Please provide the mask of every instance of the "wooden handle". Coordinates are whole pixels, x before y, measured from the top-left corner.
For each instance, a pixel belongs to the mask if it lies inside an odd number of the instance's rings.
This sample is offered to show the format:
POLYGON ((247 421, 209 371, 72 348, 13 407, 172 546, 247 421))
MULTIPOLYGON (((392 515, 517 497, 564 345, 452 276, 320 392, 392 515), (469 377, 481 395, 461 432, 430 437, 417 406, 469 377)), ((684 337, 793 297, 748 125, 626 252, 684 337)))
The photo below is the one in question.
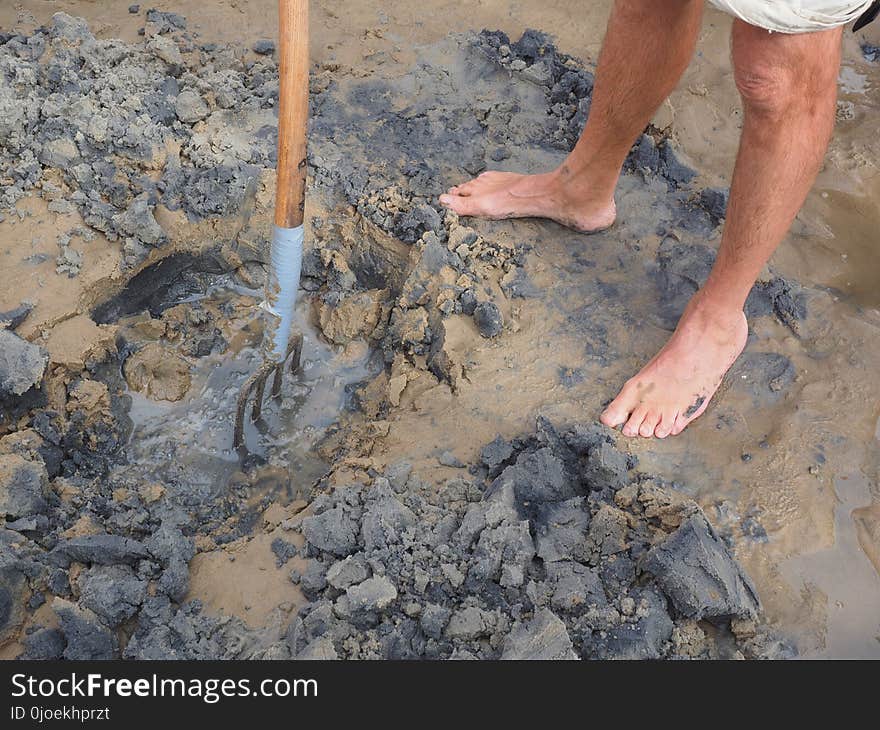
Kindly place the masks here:
POLYGON ((278 147, 276 177, 275 225, 286 228, 294 228, 303 224, 305 196, 308 109, 309 101, 309 0, 279 0, 279 95, 278 118, 278 147))

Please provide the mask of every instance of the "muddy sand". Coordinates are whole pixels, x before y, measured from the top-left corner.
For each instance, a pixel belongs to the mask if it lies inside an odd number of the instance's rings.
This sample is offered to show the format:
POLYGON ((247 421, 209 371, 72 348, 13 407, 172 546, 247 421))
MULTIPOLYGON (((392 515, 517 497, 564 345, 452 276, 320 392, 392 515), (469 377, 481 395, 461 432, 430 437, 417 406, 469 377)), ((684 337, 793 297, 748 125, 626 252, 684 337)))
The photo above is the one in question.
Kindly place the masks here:
POLYGON ((629 440, 596 424, 601 407, 662 343, 712 263, 723 217, 739 115, 726 62, 728 20, 708 12, 698 56, 679 88, 632 150, 618 195, 619 224, 588 238, 547 222, 463 220, 437 206, 438 193, 486 168, 543 171, 565 156, 589 113, 593 65, 609 4, 596 2, 577 24, 568 19, 573 3, 552 3, 540 14, 490 1, 467 13, 448 3, 420 15, 412 4, 314 4, 306 257, 296 323, 306 337, 304 368, 247 434, 247 450, 231 451, 232 411, 239 387, 258 363, 263 324, 258 313, 273 203, 277 84, 271 3, 160 4, 158 10, 33 1, 0 10, 0 520, 0 655, 9 658, 414 658, 871 657, 880 654, 876 343, 877 142, 863 122, 876 111, 880 54, 870 35, 847 38, 837 134, 817 188, 749 299, 750 343, 706 414, 680 437, 662 442, 629 440))

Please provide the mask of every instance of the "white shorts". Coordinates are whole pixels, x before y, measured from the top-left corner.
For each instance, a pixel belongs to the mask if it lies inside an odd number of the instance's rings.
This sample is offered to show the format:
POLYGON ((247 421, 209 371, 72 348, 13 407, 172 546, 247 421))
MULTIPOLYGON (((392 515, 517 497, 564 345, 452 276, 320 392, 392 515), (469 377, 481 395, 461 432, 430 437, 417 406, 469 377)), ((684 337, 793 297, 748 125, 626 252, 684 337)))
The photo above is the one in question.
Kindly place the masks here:
POLYGON ((844 25, 856 20, 872 4, 873 0, 708 0, 717 8, 750 24, 773 32, 790 33, 814 32, 844 25))

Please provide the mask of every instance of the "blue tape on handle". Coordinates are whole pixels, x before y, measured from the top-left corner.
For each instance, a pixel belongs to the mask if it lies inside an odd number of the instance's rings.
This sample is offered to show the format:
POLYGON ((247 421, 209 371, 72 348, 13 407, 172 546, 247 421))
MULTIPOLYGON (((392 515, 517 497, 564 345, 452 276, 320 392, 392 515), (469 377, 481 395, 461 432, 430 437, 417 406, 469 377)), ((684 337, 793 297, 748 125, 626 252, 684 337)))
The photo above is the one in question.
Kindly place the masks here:
POLYGON ((304 229, 302 225, 295 228, 285 228, 274 226, 270 258, 270 269, 264 308, 274 316, 268 339, 269 355, 274 361, 279 362, 285 357, 292 327, 295 306, 300 280, 303 252, 304 229))

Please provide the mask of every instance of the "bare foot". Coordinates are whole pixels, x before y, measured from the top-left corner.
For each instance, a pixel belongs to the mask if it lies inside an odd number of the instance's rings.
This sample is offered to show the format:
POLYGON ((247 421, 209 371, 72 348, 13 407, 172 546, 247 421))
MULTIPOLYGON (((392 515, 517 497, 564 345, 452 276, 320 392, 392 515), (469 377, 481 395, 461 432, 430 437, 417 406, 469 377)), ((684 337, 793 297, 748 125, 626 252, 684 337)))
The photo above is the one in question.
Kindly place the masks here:
POLYGON ((581 232, 594 232, 608 228, 615 221, 616 211, 613 195, 600 199, 582 186, 566 181, 567 169, 564 165, 559 171, 536 175, 525 175, 507 172, 487 171, 467 183, 451 188, 448 193, 440 196, 440 203, 462 216, 482 217, 496 220, 501 219, 532 217, 550 219, 581 232))
POLYGON ((615 399, 602 414, 601 421, 611 428, 624 424, 623 433, 628 436, 656 437, 661 438, 678 434, 704 412, 726 373, 744 349, 748 333, 748 325, 743 311, 721 309, 708 305, 698 292, 689 304, 670 340, 652 360, 634 377, 629 380, 615 399))

